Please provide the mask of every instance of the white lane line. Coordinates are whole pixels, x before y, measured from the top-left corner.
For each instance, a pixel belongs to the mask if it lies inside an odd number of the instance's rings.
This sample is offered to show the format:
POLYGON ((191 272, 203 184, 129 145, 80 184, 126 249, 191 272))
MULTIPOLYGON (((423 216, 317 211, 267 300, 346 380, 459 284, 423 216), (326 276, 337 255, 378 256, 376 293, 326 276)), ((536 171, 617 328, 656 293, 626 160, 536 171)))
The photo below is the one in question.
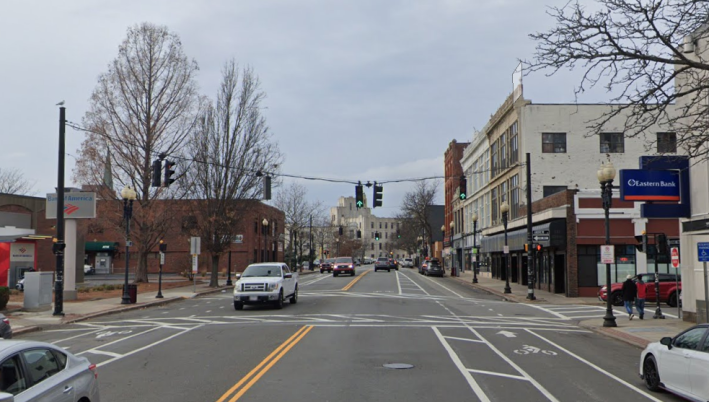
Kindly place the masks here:
POLYGON ((541 310, 557 317, 563 319, 568 320, 569 318, 568 317, 564 315, 551 310, 537 305, 527 304, 521 304, 523 305, 541 310))
POLYGON ((124 358, 152 347, 172 339, 176 337, 187 333, 193 330, 202 326, 201 324, 196 326, 182 331, 163 339, 142 347, 134 350, 125 354, 120 357, 116 357, 97 364, 97 367, 101 367, 106 365, 114 361, 124 358))
POLYGON ((123 355, 116 353, 106 351, 96 350, 90 350, 89 353, 102 355, 106 355, 114 358, 118 358, 123 356, 123 355))
POLYGON ((436 327, 431 327, 438 338, 440 342, 448 353, 451 359, 464 377, 472 390, 480 400, 482 402, 490 402, 490 400, 476 381, 464 365, 460 359, 436 327))
POLYGON ((105 344, 100 345, 96 347, 82 352, 76 353, 73 354, 77 355, 81 355, 88 352, 92 352, 100 349, 128 339, 132 338, 160 329, 160 327, 155 327, 148 330, 130 335, 105 344))
MULTIPOLYGON (((83 333, 83 334, 78 335, 58 340, 51 342, 52 344, 56 344, 61 342, 70 340, 84 336, 93 334, 102 330, 104 329, 102 328, 98 328, 98 329, 83 333)), ((82 330, 86 330, 85 328, 82 330)), ((48 332, 50 331, 45 331, 48 332)))
POLYGON ((449 336, 445 336, 446 339, 450 339, 463 341, 480 343, 484 343, 483 341, 474 339, 465 338, 449 336))
POLYGON ((447 287, 443 285, 437 281, 434 280, 425 276, 423 276, 424 279, 436 284, 444 289, 460 298, 464 298, 465 297, 461 295, 447 287))
POLYGON ((325 275, 327 276, 322 276, 322 277, 317 279, 311 280, 302 284, 302 286, 310 285, 325 279, 332 277, 329 275, 325 275))
POLYGON ((527 332, 546 342, 551 345, 573 357, 598 371, 615 380, 630 389, 640 394, 653 401, 658 402, 662 401, 627 382, 614 375, 607 371, 599 367, 587 360, 577 355, 555 343, 528 329, 526 329, 527 332))
POLYGON ((483 337, 473 328, 469 328, 471 332, 488 345, 489 348, 504 360, 516 370, 523 376, 529 380, 542 394, 546 396, 549 401, 556 402, 560 402, 552 394, 525 371, 494 346, 493 344, 483 337))
POLYGON ((401 295, 402 293, 402 289, 399 277, 399 272, 397 271, 395 271, 396 280, 398 289, 398 294, 401 295))
POLYGON ((424 289, 416 282, 407 276, 406 276, 408 280, 412 283, 428 296, 431 296, 430 293, 429 293, 424 289))
POLYGON ((529 380, 523 376, 519 376, 501 373, 487 371, 483 370, 469 369, 467 370, 472 373, 484 374, 494 376, 502 377, 520 380, 527 381, 529 380))
POLYGON ((207 310, 206 313, 210 313, 213 311, 211 310, 207 310))

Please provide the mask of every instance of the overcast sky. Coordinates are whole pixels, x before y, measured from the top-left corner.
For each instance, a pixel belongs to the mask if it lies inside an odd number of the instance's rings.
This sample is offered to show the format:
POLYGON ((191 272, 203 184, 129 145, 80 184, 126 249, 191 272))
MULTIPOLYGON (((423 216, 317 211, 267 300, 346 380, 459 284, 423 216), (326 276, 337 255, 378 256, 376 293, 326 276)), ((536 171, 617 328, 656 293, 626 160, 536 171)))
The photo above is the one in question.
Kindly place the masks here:
MULTIPOLYGON (((282 171, 287 174, 351 180, 380 181, 443 175, 443 154, 451 140, 469 141, 512 90, 512 74, 518 59, 530 58, 535 47, 527 34, 551 28, 553 22, 544 5, 563 5, 567 0, 356 0, 236 0, 230 1, 70 0, 48 1, 4 1, 0 19, 0 108, 2 142, 0 168, 19 168, 35 186, 38 197, 54 191, 57 179, 58 101, 66 101, 68 121, 81 122, 97 79, 115 57, 128 27, 145 21, 166 26, 181 38, 185 53, 200 64, 197 77, 201 93, 214 99, 224 63, 231 58, 254 69, 267 95, 264 113, 286 159, 282 171)), ((549 79, 540 74, 525 77, 525 97, 535 102, 572 102, 578 74, 565 73, 549 79)), ((335 207, 339 196, 354 196, 354 185, 301 180, 311 198, 335 207)), ((384 208, 373 211, 379 216, 394 216, 405 192, 413 190, 413 182, 384 185, 384 208)), ((83 133, 67 128, 67 185, 74 185, 72 170, 83 133)), ((440 180, 438 202, 443 204, 443 184, 440 180)), ((366 189, 367 198, 371 200, 371 189, 366 189)))

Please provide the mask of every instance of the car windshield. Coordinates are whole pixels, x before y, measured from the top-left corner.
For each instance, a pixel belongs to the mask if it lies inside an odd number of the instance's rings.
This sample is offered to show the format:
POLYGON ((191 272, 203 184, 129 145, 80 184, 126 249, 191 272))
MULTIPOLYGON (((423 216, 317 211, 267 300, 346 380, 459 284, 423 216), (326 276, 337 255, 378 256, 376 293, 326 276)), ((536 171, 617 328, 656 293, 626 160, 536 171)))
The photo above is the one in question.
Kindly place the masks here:
POLYGON ((335 262, 335 259, 328 259, 324 262, 328 263, 332 263, 335 262))
POLYGON ((247 267, 242 276, 243 277, 281 277, 281 271, 280 266, 276 265, 253 265, 248 267, 247 267))
POLYGON ((388 261, 388 258, 378 258, 378 261, 388 261))
POLYGON ((341 257, 336 259, 336 263, 351 263, 352 261, 353 260, 349 257, 341 257))

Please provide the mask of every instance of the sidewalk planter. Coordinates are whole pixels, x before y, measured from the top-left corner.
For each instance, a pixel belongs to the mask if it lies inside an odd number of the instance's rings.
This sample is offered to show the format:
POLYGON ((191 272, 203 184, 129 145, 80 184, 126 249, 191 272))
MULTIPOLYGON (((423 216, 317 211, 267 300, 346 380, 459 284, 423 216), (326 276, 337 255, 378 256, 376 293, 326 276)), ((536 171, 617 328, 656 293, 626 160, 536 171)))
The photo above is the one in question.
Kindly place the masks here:
MULTIPOLYGON (((138 285, 136 284, 128 284, 128 292, 129 296, 130 304, 134 304, 137 303, 137 293, 138 285)), ((124 293, 125 291, 125 284, 124 286, 124 293)))

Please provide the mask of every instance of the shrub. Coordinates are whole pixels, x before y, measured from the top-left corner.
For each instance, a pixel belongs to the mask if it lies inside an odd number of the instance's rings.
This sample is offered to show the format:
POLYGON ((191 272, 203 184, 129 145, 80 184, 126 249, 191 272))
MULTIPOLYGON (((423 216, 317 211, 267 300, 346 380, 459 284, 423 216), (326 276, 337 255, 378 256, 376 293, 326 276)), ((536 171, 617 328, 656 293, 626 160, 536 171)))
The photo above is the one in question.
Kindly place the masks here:
POLYGON ((0 310, 4 310, 7 306, 10 296, 10 287, 6 287, 2 286, 4 287, 0 287, 0 310))

